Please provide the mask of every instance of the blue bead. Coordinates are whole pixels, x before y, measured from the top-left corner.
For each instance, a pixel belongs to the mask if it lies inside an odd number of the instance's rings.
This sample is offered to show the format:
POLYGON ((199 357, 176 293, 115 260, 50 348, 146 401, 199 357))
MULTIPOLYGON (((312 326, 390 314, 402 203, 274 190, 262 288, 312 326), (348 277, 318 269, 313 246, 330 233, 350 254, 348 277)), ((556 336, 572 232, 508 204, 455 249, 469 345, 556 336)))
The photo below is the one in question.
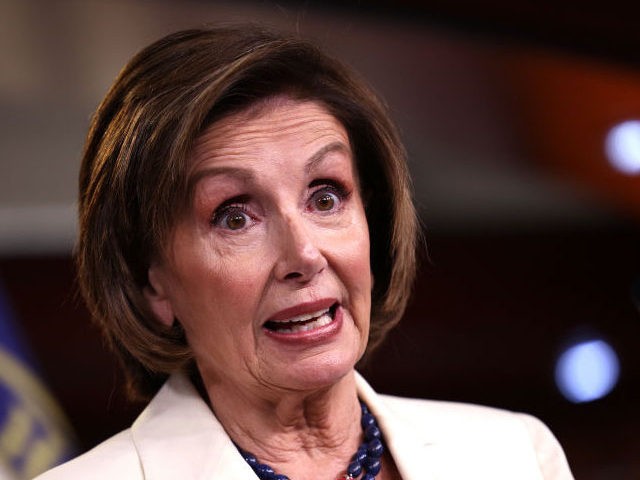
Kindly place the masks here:
POLYGON ((285 476, 287 475, 276 474, 274 478, 274 480, 289 480, 289 477, 285 476))
POLYGON ((258 461, 256 457, 251 454, 247 452, 242 452, 242 455, 245 461, 253 468, 254 465, 258 465, 258 461))
POLYGON ((382 442, 378 439, 377 438, 369 442, 367 451, 369 456, 374 458, 378 458, 382 456, 384 449, 382 442))
POLYGON ((375 475, 367 473, 362 477, 362 479, 360 480, 375 480, 375 475))
POLYGON ((362 415, 361 421, 361 425, 364 431, 365 429, 371 425, 376 425, 376 421, 374 417, 370 413, 366 413, 362 415))
POLYGON ((367 450, 364 446, 361 446, 352 458, 352 461, 361 463, 366 459, 368 455, 367 450))
POLYGON ((374 424, 375 425, 370 425, 366 427, 364 434, 365 439, 367 440, 371 440, 375 438, 379 438, 381 437, 381 433, 378 427, 374 424))
POLYGON ((261 478, 271 478, 267 476, 269 475, 274 475, 275 473, 273 469, 268 465, 264 464, 258 464, 253 467, 253 468, 256 474, 261 478))
POLYGON ((369 474, 376 475, 378 474, 381 468, 381 462, 379 458, 367 458, 367 459, 364 463, 364 467, 369 474))
POLYGON ((362 402, 360 402, 361 410, 363 414, 368 413, 369 411, 367 405, 362 402))
POLYGON ((347 473, 353 477, 358 477, 362 472, 362 466, 360 462, 359 462, 353 461, 355 462, 350 463, 347 469, 347 473))

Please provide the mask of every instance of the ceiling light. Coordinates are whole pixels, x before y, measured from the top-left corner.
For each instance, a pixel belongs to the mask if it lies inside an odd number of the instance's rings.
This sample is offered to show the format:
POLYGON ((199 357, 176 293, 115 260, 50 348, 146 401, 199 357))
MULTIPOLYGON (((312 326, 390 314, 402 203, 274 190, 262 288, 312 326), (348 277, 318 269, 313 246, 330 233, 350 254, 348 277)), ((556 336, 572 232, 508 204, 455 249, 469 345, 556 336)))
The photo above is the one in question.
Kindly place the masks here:
POLYGON ((563 396, 572 402, 577 403, 589 402, 603 397, 609 393, 617 383, 619 375, 619 363, 617 355, 611 346, 602 340, 592 340, 578 343, 565 350, 556 363, 555 377, 556 383, 563 396))
POLYGON ((622 173, 630 175, 635 175, 640 173, 640 121, 636 120, 629 120, 618 124, 611 129, 607 135, 605 143, 605 149, 608 159, 612 166, 622 173))

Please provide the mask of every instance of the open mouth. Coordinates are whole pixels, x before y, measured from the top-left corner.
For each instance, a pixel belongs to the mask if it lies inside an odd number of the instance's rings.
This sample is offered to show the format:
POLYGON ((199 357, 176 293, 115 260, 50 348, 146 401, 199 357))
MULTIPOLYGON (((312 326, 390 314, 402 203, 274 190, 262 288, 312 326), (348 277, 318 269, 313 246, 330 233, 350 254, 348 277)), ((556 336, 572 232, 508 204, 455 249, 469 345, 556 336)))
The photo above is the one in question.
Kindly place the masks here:
POLYGON ((335 303, 330 308, 297 316, 281 321, 268 321, 263 325, 268 330, 279 333, 295 333, 308 331, 319 328, 329 324, 335 319, 335 314, 339 303, 335 303))

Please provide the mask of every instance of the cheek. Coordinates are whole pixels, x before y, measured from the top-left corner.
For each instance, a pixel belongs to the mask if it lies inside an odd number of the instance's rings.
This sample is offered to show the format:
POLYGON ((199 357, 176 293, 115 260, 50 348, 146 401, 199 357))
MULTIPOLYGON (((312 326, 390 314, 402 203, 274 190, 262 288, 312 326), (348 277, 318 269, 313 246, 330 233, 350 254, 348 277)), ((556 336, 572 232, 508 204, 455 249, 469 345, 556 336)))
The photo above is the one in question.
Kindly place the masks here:
POLYGON ((223 316, 238 314, 243 311, 251 310, 257 302, 261 273, 257 267, 262 264, 253 257, 247 262, 238 257, 231 259, 217 260, 214 268, 208 268, 204 275, 200 276, 196 285, 192 285, 193 295, 190 295, 196 303, 201 303, 208 310, 210 315, 223 316))
POLYGON ((366 283, 370 285, 371 281, 370 250, 370 240, 368 226, 363 212, 362 211, 361 216, 360 226, 357 232, 355 232, 352 238, 354 239, 354 244, 352 248, 352 268, 358 271, 358 275, 362 275, 363 281, 366 277, 366 283))
POLYGON ((218 360, 238 351, 247 339, 252 337, 256 307, 260 297, 256 285, 256 276, 245 269, 247 265, 236 263, 232 267, 217 269, 215 273, 209 270, 200 275, 194 275, 185 284, 180 303, 184 317, 180 319, 187 335, 188 342, 194 350, 197 359, 214 358, 218 360))
POLYGON ((346 284, 354 301, 359 301, 361 307, 367 309, 363 314, 369 315, 370 299, 372 284, 372 277, 370 265, 369 238, 368 233, 366 226, 360 228, 356 231, 351 233, 343 244, 343 249, 338 253, 337 258, 341 265, 340 269, 346 284))
POLYGON ((344 253, 344 268, 348 276, 353 284, 360 284, 363 289, 368 289, 371 283, 371 274, 369 248, 369 243, 360 242, 355 244, 350 251, 344 253))

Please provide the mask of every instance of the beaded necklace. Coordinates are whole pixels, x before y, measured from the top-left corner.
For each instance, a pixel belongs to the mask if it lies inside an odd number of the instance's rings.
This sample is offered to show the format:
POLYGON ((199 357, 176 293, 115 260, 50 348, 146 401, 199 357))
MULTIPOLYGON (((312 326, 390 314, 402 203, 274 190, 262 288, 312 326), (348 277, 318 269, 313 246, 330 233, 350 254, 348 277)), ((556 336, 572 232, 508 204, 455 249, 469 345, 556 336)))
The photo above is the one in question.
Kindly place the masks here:
MULTIPOLYGON (((361 417, 361 425, 363 432, 364 440, 356 452, 352 457, 345 474, 336 480, 352 480, 364 473, 361 480, 374 480, 376 476, 381 470, 381 459, 384 449, 381 437, 381 433, 374 416, 369 411, 365 404, 360 402, 362 416, 361 417)), ((260 480, 290 480, 286 475, 276 473, 269 465, 260 463, 254 455, 245 451, 237 445, 235 446, 260 480)))

